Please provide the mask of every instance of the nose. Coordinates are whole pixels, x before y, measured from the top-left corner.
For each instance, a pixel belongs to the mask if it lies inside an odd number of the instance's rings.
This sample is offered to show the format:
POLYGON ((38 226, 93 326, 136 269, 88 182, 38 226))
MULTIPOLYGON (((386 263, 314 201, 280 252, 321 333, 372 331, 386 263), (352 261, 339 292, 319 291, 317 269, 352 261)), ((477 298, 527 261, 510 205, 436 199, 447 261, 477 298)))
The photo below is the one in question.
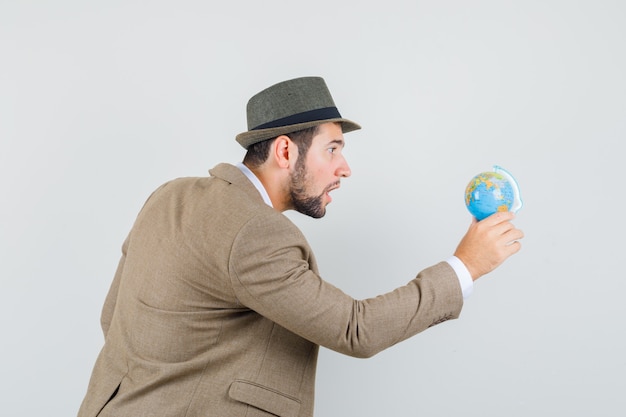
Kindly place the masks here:
POLYGON ((349 177, 351 174, 351 170, 347 162, 346 158, 342 156, 342 160, 337 170, 337 176, 345 178, 349 177))

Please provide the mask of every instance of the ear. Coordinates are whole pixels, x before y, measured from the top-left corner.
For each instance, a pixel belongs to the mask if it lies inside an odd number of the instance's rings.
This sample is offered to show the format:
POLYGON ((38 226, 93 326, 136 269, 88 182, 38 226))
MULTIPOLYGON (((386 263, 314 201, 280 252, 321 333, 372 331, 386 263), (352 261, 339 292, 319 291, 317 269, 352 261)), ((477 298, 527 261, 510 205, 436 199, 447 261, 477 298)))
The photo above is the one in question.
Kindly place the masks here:
POLYGON ((281 135, 275 139, 272 148, 272 155, 278 166, 282 168, 288 168, 292 165, 294 165, 298 157, 297 146, 293 143, 289 137, 285 135, 281 135))

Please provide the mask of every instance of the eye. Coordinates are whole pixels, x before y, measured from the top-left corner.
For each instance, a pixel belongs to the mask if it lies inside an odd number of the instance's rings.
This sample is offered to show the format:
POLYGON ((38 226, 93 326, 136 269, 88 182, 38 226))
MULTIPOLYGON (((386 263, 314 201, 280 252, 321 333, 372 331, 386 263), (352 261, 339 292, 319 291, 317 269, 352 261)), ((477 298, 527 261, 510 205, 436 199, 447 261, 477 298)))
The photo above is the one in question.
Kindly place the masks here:
POLYGON ((334 154, 337 149, 337 147, 336 147, 332 146, 334 147, 330 147, 326 150, 331 154, 334 154))

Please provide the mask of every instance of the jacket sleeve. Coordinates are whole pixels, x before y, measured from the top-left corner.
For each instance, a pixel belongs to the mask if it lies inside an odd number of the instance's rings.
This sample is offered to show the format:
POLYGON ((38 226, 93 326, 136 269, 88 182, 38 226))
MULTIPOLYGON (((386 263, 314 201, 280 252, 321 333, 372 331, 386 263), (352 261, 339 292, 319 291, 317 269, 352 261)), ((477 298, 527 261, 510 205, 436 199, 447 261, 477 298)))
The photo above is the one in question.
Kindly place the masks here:
POLYGON ((232 247, 229 265, 232 285, 239 300, 242 304, 306 339, 325 347, 354 357, 369 357, 436 324, 459 317, 463 302, 462 293, 455 273, 450 265, 443 262, 421 271, 416 277, 405 285, 385 294, 363 300, 356 300, 321 278, 311 266, 313 255, 303 235, 289 220, 281 216, 258 216, 249 221, 240 231, 232 247))

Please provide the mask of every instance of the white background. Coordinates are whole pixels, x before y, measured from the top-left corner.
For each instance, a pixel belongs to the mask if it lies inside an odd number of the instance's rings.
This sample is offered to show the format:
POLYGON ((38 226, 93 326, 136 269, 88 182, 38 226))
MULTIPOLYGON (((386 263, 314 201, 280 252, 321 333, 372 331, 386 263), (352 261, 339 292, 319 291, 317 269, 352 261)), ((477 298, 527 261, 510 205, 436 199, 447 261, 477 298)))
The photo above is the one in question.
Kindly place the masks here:
POLYGON ((102 341, 99 313, 119 258, 121 244, 150 191, 174 177, 203 175, 218 162, 238 162, 244 154, 233 136, 246 129, 245 104, 250 96, 275 82, 306 75, 324 76, 343 115, 364 125, 362 130, 345 136, 353 177, 344 181, 322 221, 289 214, 309 238, 325 278, 356 298, 371 297, 404 284, 420 270, 450 256, 471 221, 463 203, 463 191, 472 175, 500 164, 517 177, 525 204, 515 223, 526 232, 522 251, 497 270, 479 281, 459 320, 448 322, 366 360, 350 358, 322 349, 318 371, 316 416, 623 416, 626 411, 624 375, 626 371, 624 236, 624 151, 617 148, 626 138, 626 3, 618 0, 572 1, 329 1, 144 1, 0 0, 0 315, 2 334, 0 349, 2 414, 9 416, 75 416, 102 341))

